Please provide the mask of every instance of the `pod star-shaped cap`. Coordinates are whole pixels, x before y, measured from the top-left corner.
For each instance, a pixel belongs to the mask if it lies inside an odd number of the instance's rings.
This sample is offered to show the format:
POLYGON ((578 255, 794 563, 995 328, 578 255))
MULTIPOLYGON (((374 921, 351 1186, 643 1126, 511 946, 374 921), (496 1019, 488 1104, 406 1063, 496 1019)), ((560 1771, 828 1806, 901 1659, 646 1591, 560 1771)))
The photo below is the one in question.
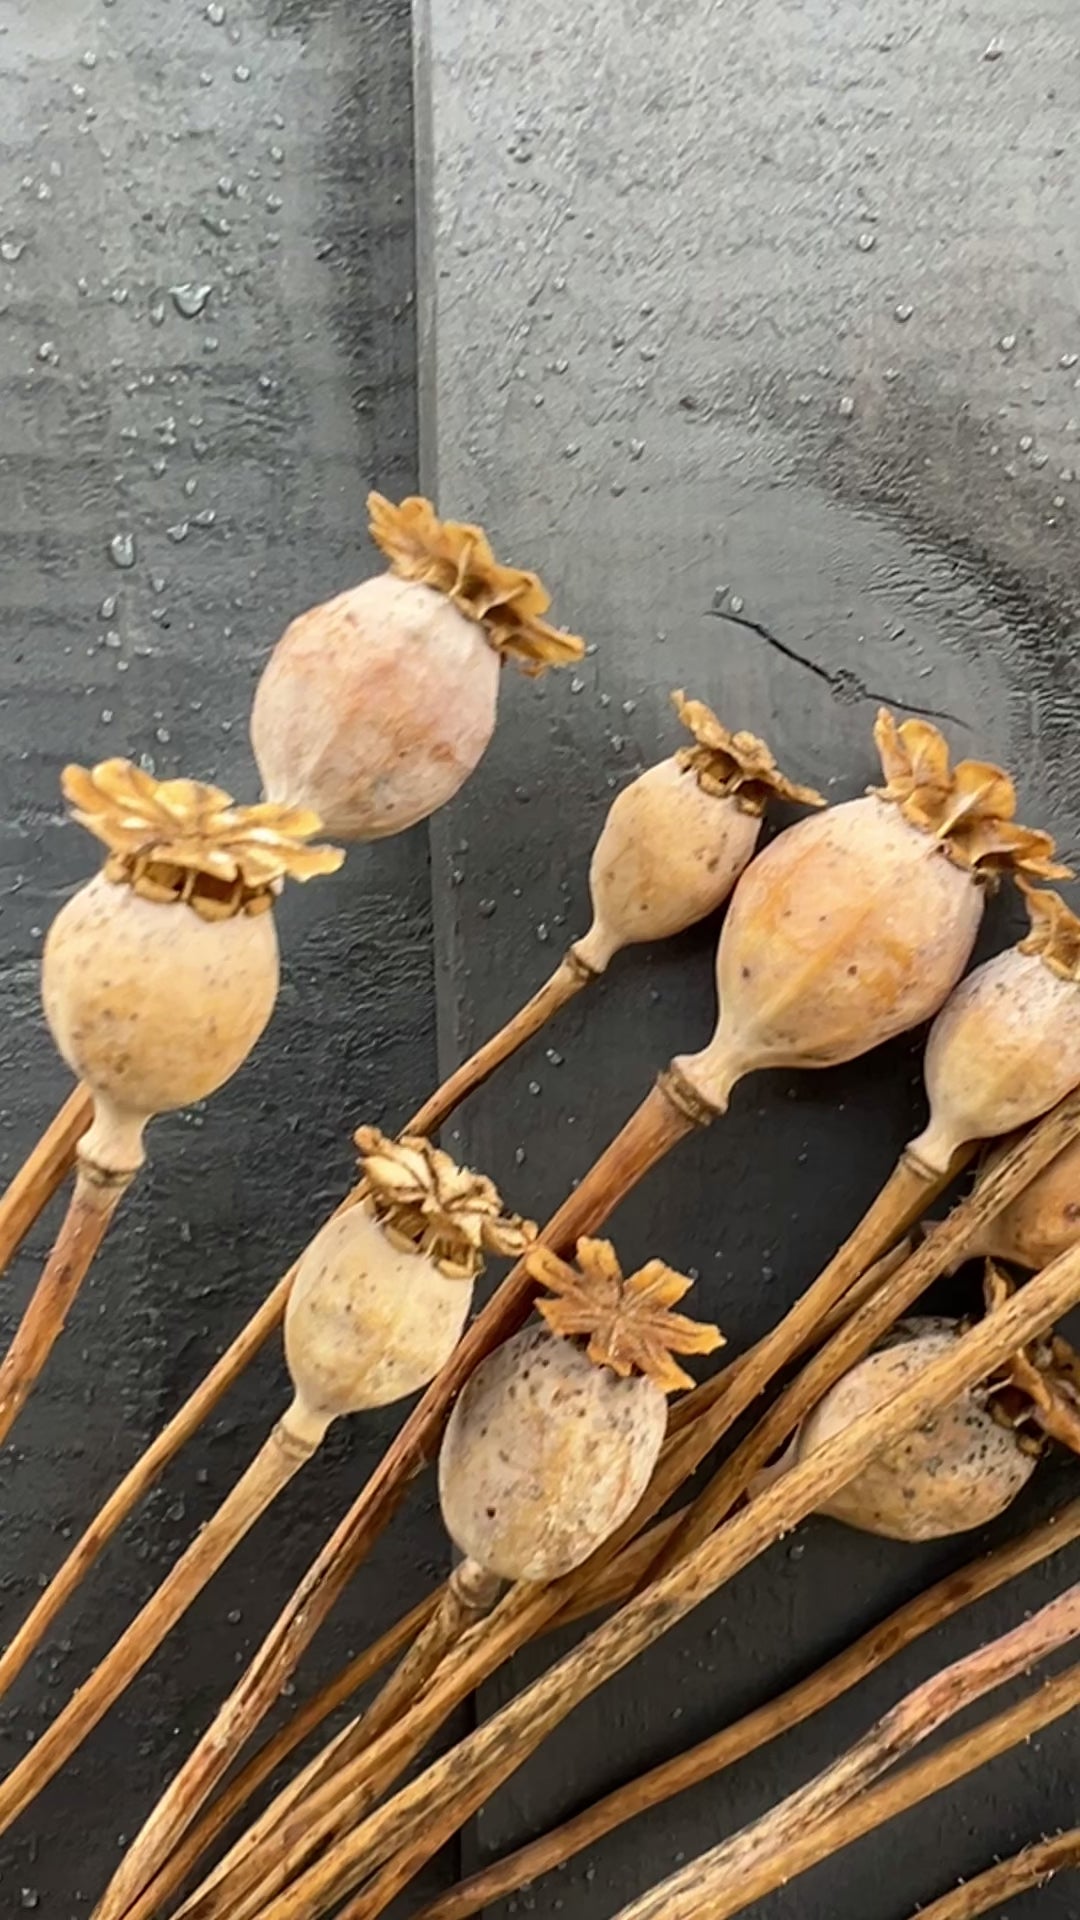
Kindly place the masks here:
MULTIPOLYGON (((1080 1359, 1064 1337, 1055 1333, 1029 1343, 1010 1356, 992 1382, 994 1412, 1006 1424, 1023 1429, 1031 1425, 1076 1453, 1080 1453, 1080 1359), (1010 1388, 1019 1402, 1018 1411, 1011 1413, 1008 1402, 1010 1388)), ((991 1261, 987 1259, 984 1278, 984 1297, 988 1313, 994 1313, 1015 1291, 1015 1284, 991 1261)))
POLYGON ((749 731, 730 732, 708 706, 677 689, 670 697, 680 720, 695 738, 695 746, 679 750, 675 757, 682 769, 693 770, 703 791, 717 797, 734 797, 741 810, 756 815, 762 813, 770 797, 813 807, 824 807, 827 801, 815 790, 791 781, 783 775, 766 743, 749 731))
POLYGON ((159 781, 125 759, 110 759, 90 769, 71 764, 63 770, 61 785, 75 821, 99 839, 110 852, 105 871, 110 880, 129 883, 141 896, 164 903, 182 901, 208 921, 266 909, 286 878, 303 880, 338 869, 345 856, 339 848, 305 844, 322 826, 319 817, 308 809, 268 803, 242 808, 222 789, 185 779, 159 781))
POLYGON ((907 822, 934 837, 951 861, 978 874, 1009 872, 1040 879, 1068 878, 1071 870, 1054 859, 1054 841, 1048 833, 1024 827, 1015 821, 1016 793, 1009 775, 992 763, 964 760, 951 767, 948 745, 940 731, 925 719, 908 719, 898 724, 891 713, 881 708, 873 731, 887 785, 871 790, 882 798, 898 805, 907 822))
POLYGON ((503 658, 514 658, 526 674, 535 678, 551 667, 579 661, 584 652, 583 640, 552 627, 541 618, 550 607, 550 596, 536 574, 498 564, 483 529, 471 524, 440 520, 428 499, 411 495, 397 506, 375 491, 367 500, 372 538, 389 560, 391 571, 405 579, 427 585, 448 596, 464 615, 482 625, 491 644, 503 658))
POLYGON ((471 1280, 483 1269, 485 1253, 517 1258, 532 1244, 537 1230, 534 1223, 504 1213, 502 1200, 493 1182, 485 1176, 458 1166, 449 1155, 421 1136, 403 1135, 395 1141, 373 1126, 362 1126, 356 1133, 364 1185, 377 1218, 394 1245, 428 1256, 446 1278, 471 1280))
POLYGON ((665 1393, 693 1386, 693 1379, 674 1361, 673 1354, 708 1354, 724 1343, 717 1327, 696 1322, 670 1310, 689 1291, 692 1281, 656 1259, 624 1278, 613 1245, 608 1241, 584 1238, 577 1242, 575 1266, 565 1261, 544 1245, 533 1246, 527 1257, 528 1272, 556 1297, 537 1300, 537 1308, 553 1332, 564 1337, 586 1338, 588 1358, 596 1365, 608 1367, 622 1378, 636 1372, 650 1378, 665 1393))
POLYGON ((1019 943, 1021 951, 1038 954, 1050 970, 1066 980, 1080 982, 1080 920, 1055 890, 1032 888, 1020 880, 1031 922, 1031 932, 1019 943))

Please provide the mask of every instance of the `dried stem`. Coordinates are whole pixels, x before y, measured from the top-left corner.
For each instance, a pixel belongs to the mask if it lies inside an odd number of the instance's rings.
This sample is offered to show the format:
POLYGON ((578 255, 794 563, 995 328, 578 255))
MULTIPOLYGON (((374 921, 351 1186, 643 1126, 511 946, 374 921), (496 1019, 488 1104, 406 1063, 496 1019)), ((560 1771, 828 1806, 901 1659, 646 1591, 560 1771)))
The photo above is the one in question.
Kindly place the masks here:
POLYGON ((65 1323, 66 1318, 130 1179, 104 1180, 80 1169, 67 1212, 40 1278, 0 1369, 0 1444, 7 1437, 40 1374, 65 1323))
POLYGON ((0 1784, 0 1832, 5 1831, 66 1762, 156 1650, 173 1625, 274 1498, 310 1456, 314 1447, 302 1443, 279 1422, 239 1481, 104 1659, 21 1761, 0 1784))
POLYGON ((1014 1629, 954 1663, 906 1695, 836 1761, 756 1821, 650 1890, 631 1910, 634 1920, 692 1920, 701 1913, 729 1912, 731 1899, 755 1871, 768 1871, 775 1860, 801 1834, 841 1811, 874 1781, 953 1716, 1070 1641, 1080 1632, 1080 1588, 1075 1585, 1014 1629))
POLYGON ((5 1269, 27 1233, 74 1165, 76 1145, 93 1118, 93 1099, 88 1089, 80 1084, 74 1089, 12 1180, 0 1201, 0 1273, 5 1269))
MULTIPOLYGON (((694 1920, 726 1920, 881 1825, 970 1774, 1080 1706, 1080 1665, 1075 1665, 1011 1706, 859 1795, 837 1813, 799 1834, 787 1848, 746 1876, 727 1901, 693 1908, 694 1920)), ((639 1901, 622 1910, 615 1920, 641 1920, 643 1910, 639 1901)), ((352 1908, 338 1920, 354 1920, 352 1908)))
POLYGON ((996 1864, 975 1878, 952 1890, 930 1905, 919 1909, 917 1920, 973 1920, 998 1908, 1003 1902, 1045 1885, 1060 1872, 1080 1868, 1080 1828, 1073 1828, 1054 1837, 1031 1845, 1011 1858, 996 1864))
POLYGON ((427 1135, 436 1132, 463 1101, 486 1081, 495 1070, 531 1038, 595 977, 594 971, 571 949, 552 976, 502 1028, 458 1067, 429 1098, 410 1122, 405 1131, 427 1135))
POLYGON ((464 1920, 540 1878, 630 1820, 728 1768, 827 1706, 909 1645, 1032 1566, 1060 1551, 1080 1536, 1080 1498, 1047 1523, 990 1554, 970 1562, 899 1608, 810 1676, 692 1748, 630 1781, 565 1823, 499 1861, 485 1867, 426 1906, 416 1920, 464 1920))
MULTIPOLYGON (((158 1804, 117 1873, 101 1914, 124 1911, 168 1857, 240 1748, 273 1704, 302 1654, 397 1507, 409 1481, 436 1446, 451 1404, 478 1362, 519 1327, 528 1313, 535 1285, 519 1261, 459 1343, 450 1361, 426 1392, 349 1511, 303 1579, 240 1682, 158 1804)), ((618 1201, 706 1114, 676 1101, 665 1075, 541 1233, 543 1242, 564 1251, 601 1225, 618 1201)))
MULTIPOLYGON (((711 1419, 696 1423, 694 1468, 776 1376, 813 1338, 827 1314, 846 1306, 847 1297, 868 1266, 905 1232, 949 1183, 956 1166, 946 1176, 932 1175, 920 1163, 904 1155, 860 1223, 811 1286, 755 1348, 723 1401, 717 1405, 711 1419)), ((682 1526, 667 1545, 659 1571, 665 1570, 703 1541, 733 1504, 723 1467, 694 1503, 682 1526)), ((928 1271, 936 1258, 929 1240, 921 1252, 928 1271)), ((882 1297, 875 1293, 870 1298, 883 1311, 882 1297)), ((920 1279, 916 1293, 930 1283, 920 1279)))
MULTIPOLYGON (((316 1920, 403 1846, 415 1845, 425 1860, 439 1843, 445 1819, 458 1828, 577 1705, 815 1508, 893 1438, 919 1424, 998 1366, 1004 1356, 1055 1323, 1080 1297, 1080 1248, 1073 1248, 921 1372, 887 1405, 870 1409, 823 1445, 811 1461, 793 1468, 664 1578, 654 1582, 485 1724, 358 1825, 263 1913, 260 1920, 316 1920)), ((345 1810, 353 1820, 369 1807, 387 1772, 439 1725, 448 1702, 486 1673, 491 1649, 488 1635, 473 1633, 437 1675, 412 1713, 370 1751, 368 1779, 358 1807, 345 1810)), ((125 1906, 106 1897, 97 1920, 115 1920, 125 1906)), ((512 1593, 492 1619, 528 1603, 512 1593)), ((382 1910, 381 1903, 356 1907, 369 1920, 382 1910)))

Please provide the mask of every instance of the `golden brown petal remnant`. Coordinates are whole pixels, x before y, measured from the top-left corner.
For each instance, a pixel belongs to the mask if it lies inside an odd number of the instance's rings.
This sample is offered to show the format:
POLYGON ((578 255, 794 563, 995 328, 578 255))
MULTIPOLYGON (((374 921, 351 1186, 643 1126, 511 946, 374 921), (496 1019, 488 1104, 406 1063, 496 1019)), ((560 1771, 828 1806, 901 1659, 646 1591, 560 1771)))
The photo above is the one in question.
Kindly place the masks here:
POLYGON ((446 1278, 471 1280, 483 1269, 485 1253, 517 1258, 532 1244, 537 1230, 534 1223, 503 1212, 503 1202, 493 1182, 485 1176, 457 1166, 450 1156, 421 1136, 403 1135, 395 1141, 373 1126, 362 1126, 355 1135, 364 1181, 375 1215, 392 1241, 404 1249, 428 1255, 446 1278))
POLYGON ((827 801, 815 790, 792 782, 781 773, 766 743, 748 731, 730 732, 705 703, 689 698, 679 689, 670 696, 681 723, 694 735, 696 746, 680 750, 676 756, 680 767, 693 770, 703 791, 720 798, 733 796, 741 810, 759 816, 770 797, 814 807, 824 807, 827 801))
POLYGON ((1067 980, 1080 982, 1080 920, 1057 892, 1047 889, 1036 889, 1021 883, 1031 922, 1031 932, 1020 944, 1022 951, 1038 954, 1054 973, 1067 980))
POLYGON ((203 919, 216 920, 267 910, 285 878, 303 880, 338 869, 345 856, 339 848, 303 844, 322 827, 319 817, 309 810, 270 803, 239 807, 225 791, 187 779, 158 781, 128 761, 113 758, 89 769, 69 764, 62 773, 62 788, 75 820, 102 841, 110 853, 104 870, 110 880, 127 883, 143 897, 162 903, 185 902, 203 919))
MULTIPOLYGON (((994 1411, 1009 1424, 1030 1432, 1031 1425, 1073 1451, 1080 1454, 1080 1359, 1066 1339, 1056 1333, 1031 1343, 1013 1354, 991 1384, 995 1394, 994 1411)), ((1014 1283, 993 1262, 986 1261, 984 1292, 988 1313, 1000 1307, 1016 1289, 1014 1283)))
POLYGON ((471 524, 439 520, 429 500, 415 495, 396 505, 374 491, 368 497, 371 536, 389 560, 391 571, 408 580, 423 583, 448 596, 463 614, 484 626, 491 643, 503 658, 513 657, 525 673, 535 678, 549 667, 570 664, 584 656, 584 641, 550 626, 541 617, 550 607, 550 596, 535 573, 498 564, 483 529, 471 524))
POLYGON ((879 710, 874 733, 887 785, 872 790, 898 805, 906 821, 933 836, 953 863, 983 874, 1007 871, 1039 879, 1068 878, 1072 870, 1054 860, 1054 841, 1048 833, 1023 827, 1015 821, 1016 795, 1012 781, 1004 771, 993 764, 964 759, 951 768, 948 745, 938 729, 923 719, 908 719, 899 724, 886 709, 879 710))
POLYGON ((529 1273, 557 1297, 537 1300, 538 1309, 552 1330, 563 1337, 586 1337, 588 1359, 624 1377, 636 1372, 647 1376, 666 1393, 693 1386, 692 1378, 674 1362, 673 1354, 706 1354, 724 1343, 717 1327, 699 1323, 671 1310, 693 1284, 688 1278, 655 1259, 624 1279, 613 1245, 608 1241, 584 1238, 577 1242, 576 1266, 565 1262, 544 1245, 535 1246, 528 1255, 529 1273))

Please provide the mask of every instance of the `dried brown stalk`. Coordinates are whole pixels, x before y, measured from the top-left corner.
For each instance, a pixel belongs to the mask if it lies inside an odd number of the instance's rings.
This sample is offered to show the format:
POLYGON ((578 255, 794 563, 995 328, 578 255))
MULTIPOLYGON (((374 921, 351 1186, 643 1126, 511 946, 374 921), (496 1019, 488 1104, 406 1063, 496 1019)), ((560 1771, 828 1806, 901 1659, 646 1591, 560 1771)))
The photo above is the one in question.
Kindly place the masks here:
POLYGON ((127 1178, 93 1178, 80 1174, 67 1213, 36 1287, 0 1368, 0 1445, 6 1439, 63 1328, 68 1313, 129 1182, 127 1178))
POLYGON ((912 1643, 1040 1561, 1050 1557, 1080 1536, 1080 1500, 1073 1501, 1049 1522, 962 1567, 906 1603, 807 1678, 700 1743, 610 1793, 568 1821, 502 1859, 487 1866, 434 1900, 416 1920, 464 1920, 553 1870, 632 1819, 726 1769, 825 1707, 912 1643))
POLYGON ((746 1879, 756 1872, 767 1872, 798 1836, 837 1814, 946 1721, 1076 1637, 1080 1629, 1080 1587, 1072 1587, 1009 1632, 955 1662, 905 1696, 835 1762, 756 1821, 667 1878, 631 1907, 632 1920, 692 1920, 701 1913, 729 1912, 732 1895, 740 1895, 746 1879))
POLYGON ((1073 1829, 1033 1844, 1011 1858, 997 1863, 983 1873, 950 1891, 928 1906, 919 1908, 917 1920, 972 1920, 997 1909, 1006 1901, 1047 1884, 1059 1873, 1080 1868, 1080 1828, 1073 1829))
POLYGON ((89 1126, 93 1116, 93 1101, 88 1089, 80 1083, 75 1087, 21 1167, 14 1176, 0 1201, 0 1273, 5 1269, 27 1233, 74 1165, 76 1145, 89 1126))
MULTIPOLYGON (((1073 1249, 926 1369, 887 1406, 875 1408, 825 1444, 811 1462, 792 1469, 663 1579, 657 1580, 485 1724, 375 1812, 363 1817, 390 1771, 439 1725, 449 1699, 489 1670, 490 1647, 481 1633, 464 1642, 450 1674, 437 1673, 417 1709, 370 1752, 367 1784, 356 1806, 341 1811, 359 1824, 263 1911, 262 1920, 316 1920, 401 1848, 415 1844, 424 1859, 438 1843, 445 1819, 459 1826, 539 1745, 568 1712, 795 1524, 861 1467, 886 1441, 918 1424, 995 1368, 1006 1354, 1054 1324, 1080 1297, 1080 1251, 1073 1249)), ((122 1867, 99 1910, 98 1920, 117 1920, 131 1900, 122 1898, 122 1867)), ((368 1920, 383 1910, 379 1901, 355 1907, 368 1920)), ((504 1605, 510 1613, 524 1603, 512 1594, 504 1605)))
MULTIPOLYGON (((796 1837, 784 1850, 749 1875, 724 1903, 704 1902, 692 1910, 695 1920, 727 1920, 855 1841, 990 1762, 1080 1706, 1080 1664, 1039 1686, 1016 1704, 986 1719, 970 1732, 957 1737, 923 1759, 912 1762, 858 1796, 839 1811, 796 1837)), ((640 1902, 623 1909, 615 1920, 643 1920, 640 1902)), ((338 1920, 357 1920, 362 1909, 349 1907, 338 1920)))
MULTIPOLYGON (((401 1498, 404 1481, 385 1463, 326 1548, 256 1658, 255 1663, 163 1796, 118 1872, 116 1914, 120 1914, 168 1856, 223 1773, 231 1754, 263 1716, 376 1533, 382 1501, 401 1498)), ((998 1208, 1004 1206, 1080 1129, 1079 1095, 1064 1102, 1000 1159, 991 1184, 986 1181, 935 1230, 932 1241, 940 1272, 998 1208)), ((486 1650, 492 1672, 516 1645, 515 1630, 526 1636, 558 1612, 561 1600, 557 1589, 530 1596, 522 1608, 526 1623, 514 1626, 516 1603, 504 1602, 494 1618, 486 1650)), ((698 1455, 694 1431, 688 1424, 669 1461, 673 1476, 662 1497, 672 1491, 698 1455)), ((726 1404, 725 1386, 736 1390, 751 1353, 703 1392, 713 1408, 726 1404)), ((405 1454, 404 1473, 420 1463, 419 1450, 405 1454)), ((411 1753, 408 1715, 402 1732, 402 1752, 411 1753)), ((466 1693, 472 1684, 467 1660, 461 1670, 466 1693)), ((502 1296, 502 1290, 487 1312, 488 1323, 502 1296)), ((373 1764, 382 1764, 379 1747, 371 1751, 373 1764)), ((504 1284, 520 1288, 520 1275, 504 1284)), ((420 1746, 427 1737, 421 1718, 420 1746)))

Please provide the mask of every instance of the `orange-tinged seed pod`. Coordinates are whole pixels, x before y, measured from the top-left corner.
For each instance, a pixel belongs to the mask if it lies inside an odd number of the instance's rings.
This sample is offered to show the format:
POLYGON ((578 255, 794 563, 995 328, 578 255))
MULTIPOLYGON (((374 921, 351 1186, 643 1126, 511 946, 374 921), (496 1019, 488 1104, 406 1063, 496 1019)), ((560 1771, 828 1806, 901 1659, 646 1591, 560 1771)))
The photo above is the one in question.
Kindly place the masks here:
POLYGON ((500 663, 511 657, 530 675, 581 657, 583 644, 543 621, 550 599, 536 575, 499 565, 479 527, 438 519, 428 501, 412 496, 396 507, 374 492, 368 499, 372 535, 391 563, 385 572, 296 618, 279 641, 258 684, 252 714, 252 742, 266 793, 273 800, 316 808, 330 833, 347 840, 368 841, 401 831, 427 817, 452 798, 480 760, 494 728, 500 663))
POLYGON ((1013 783, 999 769, 974 761, 950 768, 947 746, 937 729, 922 721, 895 722, 883 711, 874 730, 887 780, 883 789, 787 828, 750 866, 736 887, 720 940, 717 969, 721 1013, 714 1038, 701 1054, 675 1062, 678 1070, 708 1105, 723 1112, 735 1082, 755 1069, 786 1066, 825 1067, 853 1058, 934 1014, 963 973, 981 920, 984 881, 1003 869, 1041 876, 1068 872, 1053 861, 1050 836, 1016 826, 1013 783))

